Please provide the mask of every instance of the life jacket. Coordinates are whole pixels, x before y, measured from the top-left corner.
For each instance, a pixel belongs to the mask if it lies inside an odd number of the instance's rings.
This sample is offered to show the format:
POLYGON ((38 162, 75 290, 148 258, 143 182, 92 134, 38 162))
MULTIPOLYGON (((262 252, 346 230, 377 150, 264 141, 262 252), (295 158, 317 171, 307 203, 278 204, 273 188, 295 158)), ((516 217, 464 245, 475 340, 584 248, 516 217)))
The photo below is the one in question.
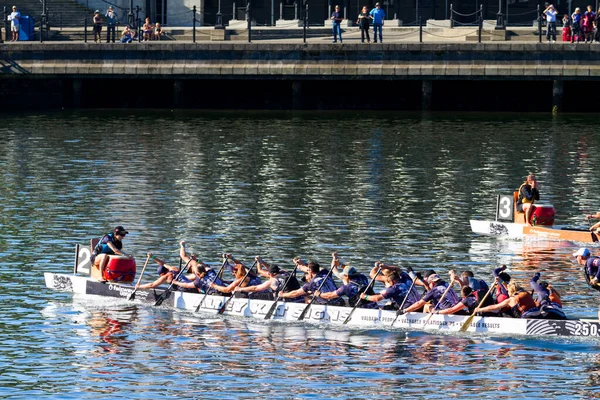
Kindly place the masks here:
POLYGON ((528 310, 536 308, 537 310, 537 307, 532 295, 528 292, 524 291, 521 291, 512 296, 516 299, 517 303, 512 309, 513 315, 517 318, 521 318, 528 310))
POLYGON ((109 242, 113 244, 118 250, 121 250, 123 245, 121 241, 117 240, 114 235, 114 233, 109 233, 104 235, 100 241, 96 244, 92 253, 92 262, 94 257, 99 254, 105 254, 114 255, 114 252, 108 245, 109 242))

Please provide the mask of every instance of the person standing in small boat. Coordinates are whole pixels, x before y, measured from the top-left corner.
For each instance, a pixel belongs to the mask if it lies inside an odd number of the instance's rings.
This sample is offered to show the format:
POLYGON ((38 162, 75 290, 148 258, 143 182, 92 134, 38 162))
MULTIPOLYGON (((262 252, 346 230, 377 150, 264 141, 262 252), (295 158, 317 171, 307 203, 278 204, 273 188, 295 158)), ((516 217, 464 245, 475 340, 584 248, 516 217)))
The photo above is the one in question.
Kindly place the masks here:
MULTIPOLYGON (((319 288, 321 293, 326 293, 334 291, 338 289, 330 275, 328 277, 328 270, 321 270, 320 265, 316 262, 310 262, 308 265, 307 282, 299 289, 285 293, 280 296, 283 298, 289 298, 291 299, 306 296, 304 300, 308 299, 307 295, 316 293, 319 288)), ((343 299, 334 299, 329 301, 319 297, 315 299, 315 303, 320 304, 327 304, 337 306, 345 306, 343 299)))
POLYGON ((525 182, 519 186, 517 203, 516 207, 518 212, 525 212, 525 222, 527 225, 531 225, 530 220, 532 208, 534 202, 540 199, 539 189, 540 187, 538 183, 534 174, 529 174, 527 177, 525 182))
POLYGON ((105 235, 98 241, 93 250, 90 259, 92 266, 99 269, 99 276, 103 276, 104 270, 109 260, 109 255, 119 255, 131 258, 132 256, 122 251, 123 245, 122 241, 129 232, 122 226, 117 226, 112 232, 105 235))

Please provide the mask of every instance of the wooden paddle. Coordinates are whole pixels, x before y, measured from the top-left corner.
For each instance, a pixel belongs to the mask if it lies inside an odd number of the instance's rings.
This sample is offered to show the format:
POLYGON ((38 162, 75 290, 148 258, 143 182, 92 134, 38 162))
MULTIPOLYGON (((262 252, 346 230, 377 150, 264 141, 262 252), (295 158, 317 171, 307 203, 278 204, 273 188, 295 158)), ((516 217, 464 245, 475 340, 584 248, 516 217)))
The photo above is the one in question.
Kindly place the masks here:
MULTIPOLYGON (((210 287, 210 285, 208 285, 207 289, 202 298, 195 309, 194 313, 195 312, 197 313, 201 307, 204 301, 208 294, 208 290, 210 287)), ((217 278, 219 278, 219 274, 221 274, 225 266, 228 262, 227 258, 224 258, 224 260, 220 269, 215 276, 211 283, 211 284, 214 283, 217 278)))
MULTIPOLYGON (((476 314, 475 311, 463 324, 459 330, 459 332, 465 332, 469 327, 472 321, 476 314)), ((492 291, 495 287, 497 283, 498 282, 494 282, 486 294, 483 298, 479 303, 479 304, 483 304, 492 291)))
POLYGON ((278 302, 280 299, 284 289, 285 289, 289 282, 292 277, 295 276, 298 267, 297 263, 293 270, 288 277, 285 282, 283 286, 279 292, 277 297, 265 316, 264 320, 267 320, 271 318, 277 307, 278 302))
MULTIPOLYGON (((314 301, 316 297, 314 296, 313 296, 302 312, 300 316, 298 317, 298 321, 302 321, 305 317, 308 310, 314 301)), ((320 292, 323 286, 332 273, 334 268, 336 267, 334 263, 331 264, 333 264, 325 277, 322 281, 316 292, 320 292)))
POLYGON ((137 290, 137 287, 140 283, 146 268, 148 264, 150 258, 150 254, 148 254, 144 265, 136 286, 128 298, 128 301, 131 301, 135 299, 135 294, 137 290))
POLYGON ((399 317, 399 316, 403 314, 402 310, 405 303, 414 286, 417 279, 421 279, 420 277, 420 273, 418 273, 412 281, 411 285, 402 303, 397 311, 395 319, 391 323, 390 327, 393 326, 396 321, 399 317))
MULTIPOLYGON (((372 288, 377 277, 380 273, 382 268, 380 263, 375 275, 369 283, 363 293, 366 293, 372 288)), ((352 315, 355 310, 363 300, 359 297, 354 306, 343 323, 344 325, 348 323, 350 320, 352 315)))
POLYGON ((453 281, 448 284, 448 286, 442 296, 436 305, 431 312, 430 312, 428 317, 424 324, 425 327, 429 321, 435 313, 436 310, 444 299, 447 294, 452 287, 454 281, 453 281))
MULTIPOLYGON (((221 314, 225 311, 226 307, 233 298, 234 298, 235 288, 232 292, 232 295, 224 302, 220 309, 219 309, 217 314, 221 314)), ((245 280, 248 276, 250 272, 254 267, 257 263, 257 259, 252 265, 246 272, 246 273, 242 279, 240 280, 236 286, 236 288, 240 286, 245 280)))
POLYGON ((192 260, 192 258, 190 258, 188 262, 186 264, 184 268, 180 268, 179 272, 177 274, 172 280, 170 284, 166 290, 158 297, 155 303, 155 306, 160 306, 163 302, 163 301, 169 297, 172 290, 172 288, 174 284, 173 282, 181 277, 186 269, 187 269, 192 260))

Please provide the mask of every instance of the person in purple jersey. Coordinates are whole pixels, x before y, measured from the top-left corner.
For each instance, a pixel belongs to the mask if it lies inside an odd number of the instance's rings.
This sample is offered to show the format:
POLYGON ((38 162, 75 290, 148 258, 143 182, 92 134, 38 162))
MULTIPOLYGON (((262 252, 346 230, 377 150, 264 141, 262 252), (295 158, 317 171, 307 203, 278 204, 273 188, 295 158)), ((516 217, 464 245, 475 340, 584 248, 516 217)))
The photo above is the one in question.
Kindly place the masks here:
POLYGON ((537 296, 537 299, 536 303, 540 312, 540 317, 545 319, 566 320, 567 318, 562 309, 562 305, 560 302, 560 298, 557 293, 555 298, 552 292, 548 289, 549 285, 547 282, 539 282, 541 275, 538 271, 530 281, 530 286, 534 291, 537 296))
POLYGON ((412 305, 404 309, 402 313, 416 311, 422 308, 425 313, 432 312, 435 307, 438 310, 442 310, 453 307, 459 302, 459 298, 451 287, 445 296, 442 300, 443 294, 449 285, 436 274, 432 274, 427 279, 428 285, 432 288, 426 292, 421 299, 412 305))
POLYGON ((588 282, 593 288, 600 289, 600 285, 598 283, 600 279, 600 257, 591 256, 590 250, 586 248, 580 248, 577 252, 573 253, 573 256, 576 257, 577 264, 585 266, 584 273, 588 282))
POLYGON ((218 290, 212 287, 214 283, 216 287, 223 286, 224 282, 219 278, 214 270, 206 264, 200 262, 192 268, 195 278, 193 282, 185 282, 173 281, 174 285, 187 289, 197 289, 198 292, 210 294, 220 294, 218 290))
MULTIPOLYGON (((138 283, 135 287, 139 289, 150 289, 155 288, 159 286, 164 283, 170 284, 173 280, 178 274, 180 270, 178 267, 168 265, 162 260, 156 257, 149 251, 148 257, 154 259, 158 266, 157 272, 160 277, 153 282, 141 285, 138 283)), ((189 283, 191 282, 190 278, 182 274, 178 279, 179 282, 185 283, 189 283)), ((191 269, 191 265, 189 268, 191 269)))
POLYGON ((384 306, 383 309, 390 309, 397 310, 402 305, 403 301, 405 305, 412 305, 414 301, 418 301, 418 296, 412 296, 409 292, 409 286, 401 280, 400 273, 396 270, 387 270, 384 276, 386 288, 378 294, 370 295, 363 293, 359 296, 366 301, 378 302, 386 300, 390 300, 390 303, 384 306), (410 297, 404 301, 407 295, 410 297))
MULTIPOLYGON (((360 295, 363 293, 370 295, 374 295, 372 288, 367 289, 369 282, 368 278, 364 275, 357 272, 356 268, 349 266, 345 266, 341 275, 343 285, 333 292, 321 293, 323 292, 316 292, 314 296, 329 300, 345 297, 347 297, 349 306, 354 307, 360 299, 360 295)), ((362 304, 362 308, 377 308, 377 303, 372 301, 367 301, 362 304)))
MULTIPOLYGON (((262 280, 251 270, 242 263, 234 259, 231 254, 226 254, 227 258, 231 258, 234 262, 233 272, 235 276, 235 280, 228 285, 221 285, 216 283, 211 284, 211 288, 215 289, 222 293, 233 293, 236 288, 243 288, 249 286, 253 286, 255 287, 262 284, 262 280)), ((271 299, 270 293, 266 289, 259 292, 255 292, 251 298, 271 299)), ((241 291, 237 291, 237 297, 248 297, 248 295, 241 291)))
POLYGON ((473 290, 470 286, 463 286, 461 289, 461 298, 459 302, 454 306, 443 310, 436 311, 436 314, 451 315, 451 314, 458 315, 471 315, 474 311, 478 304, 478 299, 477 299, 473 290))
MULTIPOLYGON (((267 293, 269 294, 269 300, 275 300, 280 292, 284 293, 299 289, 300 285, 295 277, 290 277, 289 273, 281 269, 275 264, 269 265, 259 258, 261 267, 264 265, 268 265, 268 272, 266 272, 267 280, 257 285, 236 288, 234 293, 249 293, 249 297, 253 298, 254 294, 267 293)), ((258 268, 262 275, 264 275, 264 269, 258 268)))
MULTIPOLYGON (((299 289, 282 294, 281 298, 297 298, 305 295, 305 301, 308 300, 307 294, 314 294, 318 290, 322 293, 334 292, 337 288, 331 276, 328 276, 328 270, 321 270, 320 265, 316 262, 310 262, 307 267, 308 271, 306 278, 307 282, 299 289)), ((339 298, 330 300, 326 300, 323 298, 319 297, 314 299, 317 304, 325 304, 339 306, 345 306, 344 300, 339 298)))

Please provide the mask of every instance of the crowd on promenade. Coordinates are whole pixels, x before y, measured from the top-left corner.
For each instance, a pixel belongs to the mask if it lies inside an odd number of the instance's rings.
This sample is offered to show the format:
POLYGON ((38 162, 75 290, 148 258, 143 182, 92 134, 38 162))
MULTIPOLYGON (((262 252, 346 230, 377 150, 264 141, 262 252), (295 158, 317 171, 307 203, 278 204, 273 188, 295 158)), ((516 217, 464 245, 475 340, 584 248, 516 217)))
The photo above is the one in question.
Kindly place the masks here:
MULTIPOLYGON (((589 43, 600 43, 600 30, 598 24, 598 16, 600 13, 600 8, 595 13, 592 6, 588 4, 586 12, 582 12, 578 6, 571 15, 565 13, 562 18, 562 42, 578 43, 582 42, 589 43)), ((557 34, 557 25, 558 11, 553 4, 546 3, 546 7, 542 13, 546 21, 546 39, 548 43, 555 43, 557 34)))
MULTIPOLYGON (((132 26, 126 24, 121 34, 120 43, 130 43, 137 38, 140 33, 142 41, 159 40, 163 34, 163 30, 159 22, 152 24, 150 18, 146 18, 140 32, 132 26)), ((118 17, 112 6, 110 6, 103 17, 106 18, 106 43, 115 42, 116 33, 116 29, 118 22, 118 17)), ((97 44, 102 42, 102 32, 104 20, 99 10, 95 10, 93 18, 93 26, 94 40, 97 44)))

